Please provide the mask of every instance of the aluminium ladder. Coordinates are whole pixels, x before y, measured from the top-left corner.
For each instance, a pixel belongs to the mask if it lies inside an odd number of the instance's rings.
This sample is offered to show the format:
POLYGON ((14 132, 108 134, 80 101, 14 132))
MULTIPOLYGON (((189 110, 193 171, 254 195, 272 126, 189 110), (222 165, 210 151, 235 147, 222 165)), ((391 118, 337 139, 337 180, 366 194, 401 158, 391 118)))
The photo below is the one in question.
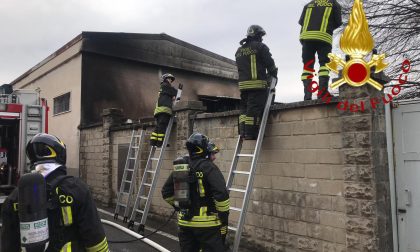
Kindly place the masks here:
POLYGON ((239 218, 236 226, 228 226, 229 230, 235 231, 235 234, 233 247, 233 251, 238 252, 241 235, 245 221, 248 205, 252 189, 258 160, 264 136, 267 121, 272 100, 275 93, 275 87, 277 82, 277 78, 271 77, 269 91, 263 114, 255 147, 253 154, 241 154, 243 139, 240 135, 238 138, 227 182, 227 188, 230 192, 232 191, 242 193, 244 194, 244 196, 242 204, 242 208, 230 207, 230 210, 239 212, 239 218), (245 157, 252 158, 250 170, 248 171, 243 171, 237 170, 238 161, 240 157, 245 157), (236 175, 240 176, 244 176, 248 177, 246 187, 245 189, 233 188, 233 182, 236 175))
POLYGON ((127 222, 128 217, 130 208, 131 199, 135 185, 138 167, 138 163, 141 155, 141 147, 144 141, 145 131, 145 126, 141 131, 133 128, 129 147, 125 164, 119 192, 118 193, 116 207, 114 213, 114 219, 118 219, 118 216, 121 210, 124 209, 124 217, 123 221, 127 222), (127 187, 129 188, 127 193, 127 187))
MULTIPOLYGON (((163 163, 163 158, 167 145, 169 141, 171 131, 175 117, 173 113, 167 126, 163 143, 159 153, 158 157, 155 157, 155 153, 157 148, 156 146, 152 146, 148 157, 139 189, 136 198, 133 210, 131 214, 130 220, 128 224, 128 228, 134 228, 134 222, 138 213, 142 215, 140 223, 137 232, 144 234, 145 224, 151 204, 152 199, 156 186, 158 180, 161 167, 163 163), (153 166, 154 162, 156 164, 154 169, 153 166)), ((182 84, 179 84, 178 91, 176 98, 174 102, 174 105, 180 100, 182 92, 182 84)))

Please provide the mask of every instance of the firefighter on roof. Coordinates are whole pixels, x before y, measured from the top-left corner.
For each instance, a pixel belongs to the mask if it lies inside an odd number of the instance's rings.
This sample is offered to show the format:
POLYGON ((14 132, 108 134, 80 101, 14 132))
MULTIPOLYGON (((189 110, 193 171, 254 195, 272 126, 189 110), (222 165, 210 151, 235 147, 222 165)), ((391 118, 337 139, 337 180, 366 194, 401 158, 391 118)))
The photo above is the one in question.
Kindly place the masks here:
POLYGON ((299 22, 301 26, 300 39, 302 46, 302 57, 304 68, 301 77, 304 87, 304 100, 312 100, 312 94, 310 85, 312 81, 313 72, 308 69, 314 69, 315 57, 316 52, 318 55, 319 69, 318 73, 319 81, 319 90, 317 95, 319 99, 328 93, 329 69, 324 65, 329 62, 328 54, 332 51, 332 36, 335 29, 342 25, 341 11, 341 7, 336 0, 313 0, 304 6, 299 22))
POLYGON ((166 73, 161 76, 161 83, 158 100, 154 112, 154 116, 156 119, 156 127, 150 138, 150 144, 153 146, 161 147, 165 136, 166 129, 169 123, 170 119, 172 115, 172 106, 177 94, 177 89, 171 86, 175 78, 172 74, 166 73))
POLYGON ((267 89, 268 87, 267 80, 269 76, 277 77, 277 69, 274 61, 268 47, 262 42, 262 38, 266 33, 262 27, 258 25, 251 25, 247 31, 247 37, 240 41, 240 46, 235 54, 239 77, 239 87, 241 95, 240 109, 241 113, 239 119, 239 134, 248 140, 255 140, 257 137, 260 123, 268 94, 267 89))
POLYGON ((223 175, 216 165, 208 159, 208 147, 209 141, 207 137, 199 133, 193 133, 185 143, 189 153, 189 157, 180 157, 174 161, 174 170, 165 183, 162 189, 162 197, 178 211, 179 239, 181 250, 183 252, 199 252, 201 247, 203 252, 225 251, 224 240, 226 236, 227 232, 229 209, 229 197, 223 175))
MULTIPOLYGON (((64 252, 76 252, 80 251, 87 252, 109 252, 108 245, 104 230, 99 218, 96 207, 89 190, 86 184, 79 179, 71 176, 66 176, 66 147, 57 137, 47 134, 41 133, 34 136, 27 145, 26 150, 27 155, 36 172, 40 173, 45 179, 47 185, 47 189, 46 193, 48 201, 47 208, 49 240, 47 252, 63 251, 64 252)), ((21 244, 20 233, 22 229, 19 218, 18 192, 17 187, 9 196, 4 203, 2 209, 1 252, 21 252, 21 244)), ((26 242, 24 238, 22 242, 26 242)))

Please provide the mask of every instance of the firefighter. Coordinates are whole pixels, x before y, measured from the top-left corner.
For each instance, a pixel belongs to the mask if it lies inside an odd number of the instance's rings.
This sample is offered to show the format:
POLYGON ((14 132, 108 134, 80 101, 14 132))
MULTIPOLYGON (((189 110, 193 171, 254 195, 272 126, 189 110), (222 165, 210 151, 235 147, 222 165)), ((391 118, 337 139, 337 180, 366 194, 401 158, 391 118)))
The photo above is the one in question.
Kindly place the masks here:
POLYGON ((163 143, 165 136, 166 129, 169 123, 170 119, 172 115, 172 106, 177 94, 177 89, 171 86, 175 78, 171 73, 166 73, 161 76, 161 84, 158 100, 154 112, 154 116, 156 119, 156 127, 150 138, 150 143, 152 146, 161 147, 163 143))
POLYGON ((178 158, 174 163, 176 167, 165 183, 162 189, 162 197, 178 211, 179 241, 182 252, 198 252, 201 248, 203 252, 225 251, 224 239, 226 238, 229 212, 229 195, 225 185, 224 177, 218 167, 208 159, 208 149, 209 141, 206 135, 198 133, 193 133, 186 142, 186 146, 189 153, 189 157, 178 158), (185 181, 188 181, 189 188, 188 193, 183 192, 186 185, 185 181), (188 176, 185 171, 188 165, 188 176))
MULTIPOLYGON (((66 176, 66 148, 63 142, 56 137, 48 134, 41 133, 34 136, 27 145, 26 149, 26 153, 31 163, 37 172, 44 176, 47 186, 48 204, 49 243, 46 252, 61 251, 70 251, 109 252, 107 240, 94 202, 87 185, 79 179, 71 176, 66 176)), ((16 188, 9 196, 3 204, 2 209, 1 252, 17 252, 21 251, 20 231, 19 220, 18 190, 16 188)))
POLYGON ((209 154, 208 158, 213 162, 216 158, 216 154, 220 151, 217 145, 210 141, 208 145, 208 156, 209 154))
POLYGON ((262 27, 258 25, 251 25, 247 31, 247 37, 240 41, 240 46, 236 52, 235 56, 239 75, 239 88, 241 95, 240 107, 241 113, 239 117, 239 134, 247 140, 255 140, 258 134, 259 126, 268 94, 267 89, 268 87, 267 80, 269 76, 277 77, 277 68, 268 47, 262 42, 262 38, 266 33, 262 27))
POLYGON ((302 46, 302 57, 304 68, 301 77, 304 87, 304 100, 312 100, 312 94, 310 85, 312 81, 313 72, 308 69, 314 69, 315 59, 315 53, 318 53, 318 62, 320 67, 318 72, 319 82, 317 97, 320 98, 325 95, 329 95, 328 89, 329 75, 329 69, 324 65, 329 62, 328 54, 332 51, 332 39, 333 31, 342 25, 341 7, 336 0, 313 0, 304 6, 299 22, 301 26, 300 39, 302 46))

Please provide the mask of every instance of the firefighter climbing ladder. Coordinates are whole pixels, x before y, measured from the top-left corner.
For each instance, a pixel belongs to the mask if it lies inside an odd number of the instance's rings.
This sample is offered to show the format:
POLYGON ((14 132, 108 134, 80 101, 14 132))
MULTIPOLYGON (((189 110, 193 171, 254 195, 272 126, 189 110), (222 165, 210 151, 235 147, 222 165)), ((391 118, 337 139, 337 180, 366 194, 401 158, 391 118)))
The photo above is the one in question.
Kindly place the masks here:
POLYGON ((116 207, 114 213, 114 219, 118 219, 118 216, 121 210, 124 209, 124 217, 123 221, 127 222, 128 217, 130 208, 131 199, 135 185, 135 179, 137 175, 138 166, 138 162, 140 158, 141 151, 141 147, 144 141, 145 132, 145 128, 141 129, 133 129, 127 156, 125 164, 122 178, 120 188, 117 199, 116 207), (127 186, 129 188, 128 193, 126 190, 127 186))
MULTIPOLYGON (((153 194, 156 187, 157 181, 159 177, 160 169, 163 162, 163 158, 169 139, 174 120, 174 114, 171 117, 165 133, 165 137, 161 148, 158 157, 155 158, 156 146, 152 146, 149 155, 144 171, 140 186, 137 194, 136 199, 132 213, 128 225, 129 229, 134 227, 134 222, 138 213, 142 215, 140 223, 138 230, 139 233, 144 233, 145 224, 151 203, 153 194), (154 161, 157 164, 153 170, 153 165, 154 161)), ((180 100, 182 92, 182 84, 179 84, 178 91, 174 104, 176 104, 180 100)))
POLYGON ((253 154, 242 154, 241 152, 243 140, 239 135, 237 142, 227 182, 227 187, 229 191, 239 192, 244 194, 244 196, 242 204, 242 208, 230 207, 230 210, 239 212, 239 218, 236 226, 229 226, 229 230, 236 231, 234 240, 233 249, 234 252, 238 251, 241 235, 245 221, 246 214, 249 201, 252 190, 255 173, 260 152, 270 108, 273 96, 275 92, 274 89, 277 82, 277 78, 272 78, 270 82, 270 86, 269 93, 265 106, 263 115, 255 147, 253 154), (252 158, 250 170, 248 171, 243 171, 237 170, 238 161, 240 157, 250 157, 252 158), (248 176, 246 187, 245 189, 233 188, 233 182, 236 175, 241 176, 248 176))

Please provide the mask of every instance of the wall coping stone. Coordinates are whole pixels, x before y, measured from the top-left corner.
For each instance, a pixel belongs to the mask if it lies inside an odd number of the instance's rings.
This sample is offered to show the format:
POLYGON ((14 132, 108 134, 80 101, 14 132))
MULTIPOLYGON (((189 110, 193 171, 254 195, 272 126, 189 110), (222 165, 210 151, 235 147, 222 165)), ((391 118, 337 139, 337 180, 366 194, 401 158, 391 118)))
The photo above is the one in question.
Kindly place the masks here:
MULTIPOLYGON (((282 110, 305 107, 316 106, 325 104, 327 103, 320 99, 316 99, 318 100, 303 101, 288 103, 279 103, 272 105, 270 109, 271 111, 282 110)), ((191 116, 195 119, 217 118, 218 117, 236 116, 240 114, 240 110, 233 110, 231 111, 220 112, 212 113, 202 113, 194 115, 191 116)), ((337 97, 333 97, 329 103, 326 105, 331 104, 336 104, 343 100, 337 97)))

